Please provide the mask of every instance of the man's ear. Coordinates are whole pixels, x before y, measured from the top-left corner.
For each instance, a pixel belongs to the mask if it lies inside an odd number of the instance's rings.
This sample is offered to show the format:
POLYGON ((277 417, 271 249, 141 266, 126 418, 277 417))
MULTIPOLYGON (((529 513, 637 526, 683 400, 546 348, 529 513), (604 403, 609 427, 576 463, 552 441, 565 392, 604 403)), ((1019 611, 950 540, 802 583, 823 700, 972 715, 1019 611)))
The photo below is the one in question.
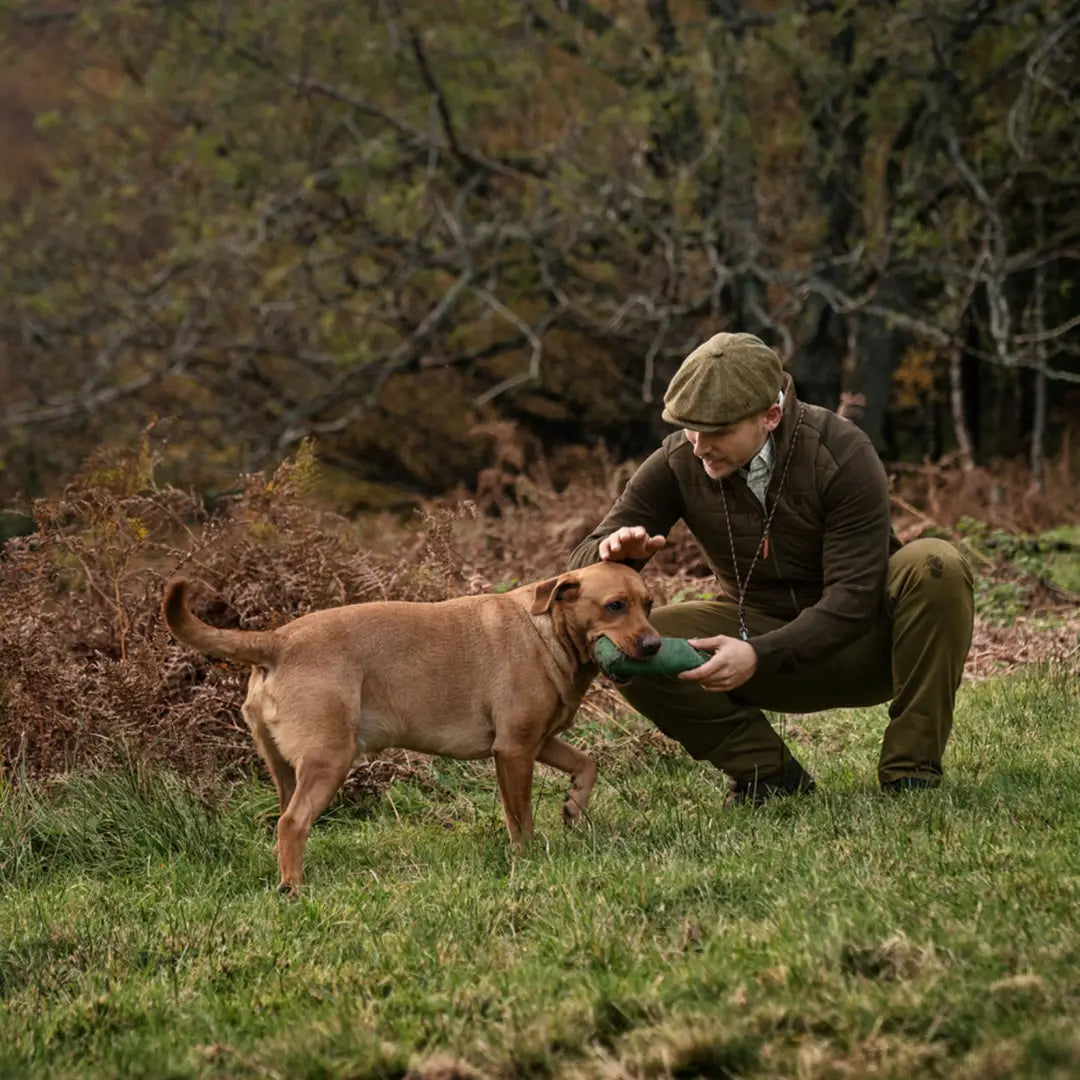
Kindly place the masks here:
POLYGON ((537 583, 534 587, 533 603, 530 610, 532 615, 540 615, 548 612, 554 603, 574 598, 580 590, 580 580, 572 574, 568 573, 537 583))
POLYGON ((777 428, 782 420, 783 414, 782 406, 778 403, 773 403, 765 412, 766 430, 771 432, 777 428))

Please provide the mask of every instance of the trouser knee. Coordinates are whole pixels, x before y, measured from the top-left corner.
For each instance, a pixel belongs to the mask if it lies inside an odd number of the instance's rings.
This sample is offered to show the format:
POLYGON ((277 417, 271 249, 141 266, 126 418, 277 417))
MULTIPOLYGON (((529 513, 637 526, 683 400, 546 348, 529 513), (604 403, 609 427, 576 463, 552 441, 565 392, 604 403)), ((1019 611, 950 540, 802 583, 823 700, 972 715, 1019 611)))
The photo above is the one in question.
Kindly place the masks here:
POLYGON ((661 636, 680 637, 697 636, 696 617, 703 605, 692 602, 676 602, 653 608, 649 616, 650 622, 661 636))
POLYGON ((929 603, 970 603, 973 592, 973 576, 967 560, 955 545, 939 538, 921 538, 906 545, 890 558, 890 590, 894 603, 915 592, 929 603))
POLYGON ((732 728, 729 718, 738 711, 726 694, 711 693, 669 677, 639 677, 618 688, 622 695, 633 708, 651 722, 666 736, 679 742, 695 758, 706 758, 726 739, 732 728))

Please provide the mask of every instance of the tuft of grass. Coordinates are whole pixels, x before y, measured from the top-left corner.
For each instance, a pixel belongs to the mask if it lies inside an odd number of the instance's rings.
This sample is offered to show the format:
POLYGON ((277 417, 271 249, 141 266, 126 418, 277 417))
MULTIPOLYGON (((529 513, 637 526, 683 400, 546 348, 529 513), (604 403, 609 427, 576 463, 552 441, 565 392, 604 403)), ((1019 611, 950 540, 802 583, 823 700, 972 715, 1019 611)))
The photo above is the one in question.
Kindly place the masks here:
POLYGON ((508 851, 491 766, 438 760, 375 796, 337 803, 315 827, 307 852, 308 890, 293 903, 278 898, 272 844, 273 792, 256 778, 210 794, 171 774, 143 769, 75 774, 45 788, 27 782, 0 791, 0 1075, 7 1077, 572 1077, 595 1080, 629 1077, 1070 1077, 1080 1072, 1080 944, 1075 915, 1080 897, 1080 753, 1074 731, 1080 697, 1074 677, 1045 670, 963 687, 942 789, 888 797, 875 789, 874 768, 885 716, 881 708, 780 719, 820 781, 817 794, 763 808, 724 811, 722 776, 652 736, 637 717, 588 720, 576 733, 601 759, 601 778, 587 822, 571 834, 558 823, 564 781, 538 774, 538 839, 523 857, 508 851))

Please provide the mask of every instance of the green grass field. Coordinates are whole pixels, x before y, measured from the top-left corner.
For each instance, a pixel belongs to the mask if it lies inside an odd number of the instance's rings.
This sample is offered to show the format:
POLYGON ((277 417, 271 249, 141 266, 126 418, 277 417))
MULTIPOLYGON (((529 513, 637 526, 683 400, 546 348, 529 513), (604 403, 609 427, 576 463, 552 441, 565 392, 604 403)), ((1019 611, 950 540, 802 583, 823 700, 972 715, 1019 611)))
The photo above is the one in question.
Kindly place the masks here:
POLYGON ((278 898, 272 845, 273 791, 262 779, 209 796, 168 775, 77 776, 45 793, 23 785, 0 790, 0 1077, 391 1077, 516 1076, 633 1077, 1074 1077, 1080 1070, 1080 696, 1075 676, 1037 671, 963 687, 945 787, 890 797, 876 791, 874 771, 884 709, 799 717, 800 755, 820 779, 814 797, 724 812, 722 776, 649 737, 638 720, 583 724, 575 734, 601 757, 601 776, 587 825, 571 835, 559 823, 563 781, 544 770, 536 787, 538 838, 526 856, 509 854, 490 766, 441 761, 385 793, 336 805, 317 825, 307 850, 307 893, 296 902, 278 898))

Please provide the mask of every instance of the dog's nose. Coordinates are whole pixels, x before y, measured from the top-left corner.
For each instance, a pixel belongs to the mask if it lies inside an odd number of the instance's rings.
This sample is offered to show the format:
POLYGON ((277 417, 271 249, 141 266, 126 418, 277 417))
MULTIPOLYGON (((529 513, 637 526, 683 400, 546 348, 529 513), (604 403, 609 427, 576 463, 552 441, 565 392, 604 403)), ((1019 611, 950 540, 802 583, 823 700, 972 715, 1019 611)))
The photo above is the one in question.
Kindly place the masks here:
POLYGON ((661 638, 654 633, 641 636, 638 642, 638 649, 642 657, 647 659, 656 655, 661 647, 661 638))

